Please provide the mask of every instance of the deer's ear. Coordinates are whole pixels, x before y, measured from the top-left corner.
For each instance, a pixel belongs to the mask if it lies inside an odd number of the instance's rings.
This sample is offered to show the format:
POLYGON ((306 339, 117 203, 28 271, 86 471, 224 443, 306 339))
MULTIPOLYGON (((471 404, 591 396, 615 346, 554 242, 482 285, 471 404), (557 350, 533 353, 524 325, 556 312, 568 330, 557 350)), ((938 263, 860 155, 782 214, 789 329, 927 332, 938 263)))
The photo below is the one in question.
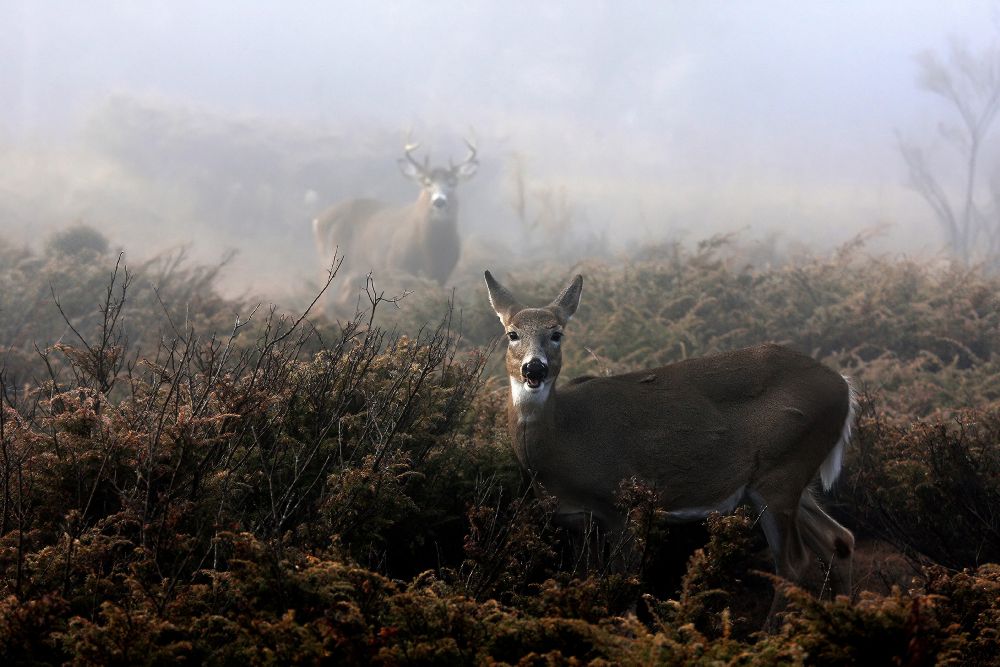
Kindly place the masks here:
POLYGON ((504 287, 493 277, 489 271, 485 271, 485 277, 490 303, 504 326, 507 326, 510 319, 518 312, 523 309, 510 292, 504 287))
POLYGON ((564 324, 570 320, 578 308, 582 292, 582 288, 583 280, 582 275, 576 275, 570 285, 567 286, 549 306, 549 307, 564 324))
POLYGON ((472 177, 476 172, 478 168, 478 162, 472 161, 468 161, 454 168, 455 176, 460 179, 465 180, 472 177))
POLYGON ((407 177, 414 180, 418 180, 422 175, 420 168, 411 161, 404 158, 401 158, 397 160, 401 172, 407 177))

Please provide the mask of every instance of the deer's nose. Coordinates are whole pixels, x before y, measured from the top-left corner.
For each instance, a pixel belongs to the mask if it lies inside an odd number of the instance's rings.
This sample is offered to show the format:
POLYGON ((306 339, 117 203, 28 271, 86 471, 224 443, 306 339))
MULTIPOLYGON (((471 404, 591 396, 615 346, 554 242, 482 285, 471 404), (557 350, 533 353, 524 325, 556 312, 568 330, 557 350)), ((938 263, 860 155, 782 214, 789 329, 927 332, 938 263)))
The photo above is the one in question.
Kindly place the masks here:
POLYGON ((436 194, 431 198, 432 205, 436 208, 444 208, 447 204, 447 197, 442 194, 436 194))
POLYGON ((539 359, 535 358, 522 365, 522 374, 525 379, 532 383, 539 383, 547 378, 548 366, 539 359))

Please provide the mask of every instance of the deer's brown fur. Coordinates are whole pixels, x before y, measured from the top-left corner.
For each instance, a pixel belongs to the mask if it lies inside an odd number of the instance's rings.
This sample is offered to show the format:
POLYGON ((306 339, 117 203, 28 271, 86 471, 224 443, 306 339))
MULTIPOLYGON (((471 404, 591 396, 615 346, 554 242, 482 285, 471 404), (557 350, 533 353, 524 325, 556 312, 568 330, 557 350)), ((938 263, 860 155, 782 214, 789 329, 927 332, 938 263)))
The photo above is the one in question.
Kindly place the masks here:
POLYGON ((819 472, 826 489, 835 481, 854 415, 851 390, 845 378, 812 358, 778 345, 762 345, 617 376, 583 378, 558 386, 564 329, 578 306, 583 282, 580 275, 547 307, 525 308, 487 272, 486 279, 491 302, 509 337, 505 363, 512 387, 507 416, 515 454, 535 483, 558 499, 558 512, 569 524, 573 515, 589 514, 610 535, 622 530, 626 520, 614 502, 621 480, 635 478, 656 490, 667 516, 677 521, 701 520, 713 511, 729 511, 746 499, 757 508, 779 576, 798 582, 808 565, 807 548, 829 564, 834 593, 849 594, 853 534, 823 512, 808 488, 819 472))
POLYGON ((458 166, 431 168, 426 160, 421 165, 411 155, 417 145, 407 145, 404 158, 398 160, 403 174, 419 184, 422 190, 415 201, 403 207, 391 207, 373 199, 354 199, 338 203, 313 220, 312 225, 317 251, 325 262, 330 262, 336 253, 344 259, 344 273, 338 280, 340 303, 352 303, 364 285, 364 278, 370 271, 378 280, 393 282, 410 277, 425 279, 444 284, 458 261, 461 247, 458 219, 459 205, 455 190, 459 182, 472 176, 478 165, 475 156, 475 149, 470 142, 470 155, 458 166))

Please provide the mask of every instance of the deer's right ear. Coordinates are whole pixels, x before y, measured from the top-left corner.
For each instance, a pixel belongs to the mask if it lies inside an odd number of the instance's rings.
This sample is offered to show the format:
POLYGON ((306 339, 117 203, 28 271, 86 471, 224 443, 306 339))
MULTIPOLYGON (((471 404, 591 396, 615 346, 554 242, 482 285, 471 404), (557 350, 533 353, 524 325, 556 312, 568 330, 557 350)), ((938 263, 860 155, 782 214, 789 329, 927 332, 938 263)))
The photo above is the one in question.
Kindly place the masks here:
POLYGON ((564 323, 569 321, 576 311, 579 305, 582 292, 582 286, 583 280, 582 275, 577 274, 574 278, 570 285, 565 288, 549 306, 564 323))
POLYGON ((418 180, 422 175, 418 166, 411 161, 404 158, 401 158, 397 160, 401 172, 407 177, 414 180, 418 180))
POLYGON ((494 278, 489 271, 485 271, 485 277, 490 303, 504 326, 506 326, 511 318, 522 309, 511 293, 494 278))

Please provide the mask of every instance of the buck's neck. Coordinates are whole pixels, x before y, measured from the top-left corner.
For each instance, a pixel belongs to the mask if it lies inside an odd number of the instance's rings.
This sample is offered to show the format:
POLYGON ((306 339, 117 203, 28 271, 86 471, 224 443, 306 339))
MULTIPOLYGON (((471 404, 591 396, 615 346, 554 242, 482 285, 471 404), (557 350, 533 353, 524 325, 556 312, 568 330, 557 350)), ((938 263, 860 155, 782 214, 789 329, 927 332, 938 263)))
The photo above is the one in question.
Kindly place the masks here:
POLYGON ((532 454, 537 455, 545 442, 553 437, 555 430, 555 417, 556 391, 554 378, 546 382, 540 390, 532 392, 526 388, 520 378, 510 376, 511 388, 508 404, 508 424, 514 451, 522 467, 530 473, 535 472, 532 463, 532 454))
POLYGON ((444 208, 437 208, 432 204, 430 194, 426 191, 422 191, 419 196, 416 209, 419 213, 419 224, 426 231, 450 230, 456 227, 457 223, 458 201, 453 196, 444 208))

